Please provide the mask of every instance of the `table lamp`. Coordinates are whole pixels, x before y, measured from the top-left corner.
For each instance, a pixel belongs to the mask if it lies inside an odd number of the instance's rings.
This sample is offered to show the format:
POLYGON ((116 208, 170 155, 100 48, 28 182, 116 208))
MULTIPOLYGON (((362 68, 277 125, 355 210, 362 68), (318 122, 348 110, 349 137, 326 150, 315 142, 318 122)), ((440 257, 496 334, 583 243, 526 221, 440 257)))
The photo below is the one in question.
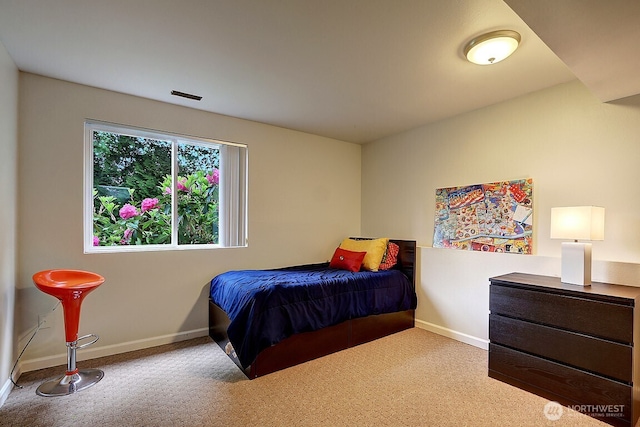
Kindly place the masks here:
POLYGON ((562 242, 561 275, 561 281, 565 283, 586 286, 591 286, 591 243, 577 241, 591 241, 604 240, 604 221, 605 211, 604 207, 586 206, 578 206, 576 207, 559 207, 551 209, 551 238, 573 240, 573 242, 562 242))

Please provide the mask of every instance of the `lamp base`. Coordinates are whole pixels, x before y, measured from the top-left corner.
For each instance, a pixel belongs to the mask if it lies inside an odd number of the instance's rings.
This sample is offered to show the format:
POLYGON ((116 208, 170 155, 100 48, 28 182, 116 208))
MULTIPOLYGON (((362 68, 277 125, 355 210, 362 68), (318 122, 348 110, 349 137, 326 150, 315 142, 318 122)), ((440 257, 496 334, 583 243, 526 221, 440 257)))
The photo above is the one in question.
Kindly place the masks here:
POLYGON ((561 282, 563 283, 587 286, 591 286, 591 243, 571 242, 562 242, 562 249, 561 272, 561 282))

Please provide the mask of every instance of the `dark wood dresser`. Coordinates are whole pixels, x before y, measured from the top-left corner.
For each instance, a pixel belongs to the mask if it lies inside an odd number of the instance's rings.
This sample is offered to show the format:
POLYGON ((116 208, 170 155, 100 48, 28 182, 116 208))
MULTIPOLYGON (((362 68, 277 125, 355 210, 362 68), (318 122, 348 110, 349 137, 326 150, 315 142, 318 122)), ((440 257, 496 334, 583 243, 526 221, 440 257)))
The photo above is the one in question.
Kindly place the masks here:
POLYGON ((517 273, 490 278, 489 353, 489 376, 559 403, 613 425, 635 426, 640 414, 640 358, 634 348, 634 343, 640 343, 640 287, 635 287, 593 282, 590 288, 560 283, 561 278, 517 273))

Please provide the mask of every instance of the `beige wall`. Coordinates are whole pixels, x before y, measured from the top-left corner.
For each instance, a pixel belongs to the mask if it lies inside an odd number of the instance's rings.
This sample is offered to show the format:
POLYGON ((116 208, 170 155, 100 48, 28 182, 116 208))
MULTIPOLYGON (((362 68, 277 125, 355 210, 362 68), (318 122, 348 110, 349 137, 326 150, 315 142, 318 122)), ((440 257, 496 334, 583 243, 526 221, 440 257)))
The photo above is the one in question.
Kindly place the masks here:
POLYGON ((640 96, 613 103, 602 104, 576 81, 436 123, 365 145, 363 151, 362 234, 385 235, 417 239, 420 246, 421 276, 417 317, 421 326, 483 346, 486 341, 488 326, 488 278, 494 275, 517 271, 560 276, 560 241, 549 239, 551 206, 597 205, 606 207, 605 242, 593 242, 593 280, 640 285, 640 200, 637 196, 637 184, 640 180, 640 96), (468 253, 452 250, 432 248, 436 188, 525 178, 531 177, 534 183, 534 222, 535 256, 468 253))
MULTIPOLYGON (((56 300, 37 291, 31 282, 31 274, 49 268, 76 268, 99 272, 107 281, 85 299, 79 333, 97 333, 101 339, 93 347, 82 351, 85 358, 158 344, 170 340, 206 334, 208 281, 216 274, 231 269, 273 267, 328 260, 342 237, 360 232, 360 146, 353 144, 88 87, 21 72, 20 83, 19 207, 18 326, 21 333, 34 325, 39 315, 53 309, 56 300), (83 254, 82 238, 83 188, 83 123, 86 118, 94 119, 177 133, 246 143, 249 148, 249 248, 114 254, 83 254)), ((59 309, 52 314, 51 328, 42 330, 25 353, 24 371, 65 361, 61 314, 59 309)))
POLYGON ((8 379, 13 364, 13 360, 17 354, 15 350, 14 319, 16 268, 16 185, 18 106, 18 70, 2 44, 0 43, 0 195, 0 407, 11 389, 11 384, 8 379))
MULTIPOLYGON (((487 345, 488 277, 513 271, 560 275, 560 242, 548 239, 550 207, 589 204, 607 207, 606 241, 594 243, 594 280, 640 285, 640 202, 633 187, 640 176, 640 96, 603 105, 576 81, 360 146, 283 129, 21 73, 20 88, 19 203, 17 329, 21 337, 55 302, 35 289, 29 280, 34 271, 57 267, 80 268, 101 272, 108 281, 85 301, 80 332, 102 335, 94 350, 83 350, 85 358, 147 346, 203 333, 206 323, 206 282, 216 273, 235 268, 260 268, 326 260, 341 237, 354 233, 416 239, 421 247, 419 252, 418 325, 479 346, 487 345), (249 147, 249 248, 145 253, 84 255, 82 251, 82 124, 85 117, 167 131, 248 143, 249 147), (435 188, 531 177, 534 181, 535 256, 472 253, 432 248, 435 188)), ((25 370, 64 362, 60 310, 56 310, 25 355, 25 370)))

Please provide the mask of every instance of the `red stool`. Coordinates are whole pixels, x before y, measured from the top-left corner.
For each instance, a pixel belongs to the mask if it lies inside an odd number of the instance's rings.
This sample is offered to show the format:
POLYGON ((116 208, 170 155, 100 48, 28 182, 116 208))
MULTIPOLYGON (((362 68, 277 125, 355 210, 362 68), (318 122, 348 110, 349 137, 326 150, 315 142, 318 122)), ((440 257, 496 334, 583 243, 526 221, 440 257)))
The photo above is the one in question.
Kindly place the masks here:
POLYGON ((94 343, 100 338, 96 334, 90 334, 78 338, 78 332, 81 304, 85 296, 105 281, 103 277, 95 273, 77 270, 66 270, 58 269, 38 272, 32 277, 37 288, 43 292, 60 299, 63 308, 65 332, 67 351, 67 370, 65 376, 44 383, 39 386, 36 393, 45 397, 68 395, 92 386, 103 378, 104 372, 97 369, 87 369, 79 370, 76 366, 76 350, 86 347, 94 343), (92 341, 78 346, 78 341, 87 338, 94 338, 92 341))

